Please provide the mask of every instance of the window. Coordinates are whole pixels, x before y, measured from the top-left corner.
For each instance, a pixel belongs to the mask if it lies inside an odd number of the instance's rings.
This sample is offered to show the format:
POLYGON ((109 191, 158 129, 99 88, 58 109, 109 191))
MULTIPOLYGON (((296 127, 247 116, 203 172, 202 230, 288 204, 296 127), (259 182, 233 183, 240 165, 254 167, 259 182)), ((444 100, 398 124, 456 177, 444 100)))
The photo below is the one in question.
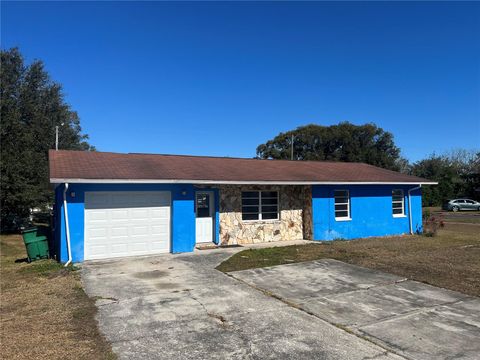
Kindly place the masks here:
POLYGON ((278 191, 244 191, 242 194, 242 220, 278 220, 278 191))
POLYGON ((392 190, 392 213, 394 217, 400 217, 405 216, 405 211, 404 194, 403 190, 399 189, 396 189, 392 190))
POLYGON ((335 219, 338 220, 349 220, 350 218, 350 208, 349 191, 347 190, 335 190, 334 192, 335 206, 335 219))
POLYGON ((210 217, 210 195, 206 193, 197 193, 196 197, 197 201, 197 215, 195 215, 199 218, 206 217, 210 217))

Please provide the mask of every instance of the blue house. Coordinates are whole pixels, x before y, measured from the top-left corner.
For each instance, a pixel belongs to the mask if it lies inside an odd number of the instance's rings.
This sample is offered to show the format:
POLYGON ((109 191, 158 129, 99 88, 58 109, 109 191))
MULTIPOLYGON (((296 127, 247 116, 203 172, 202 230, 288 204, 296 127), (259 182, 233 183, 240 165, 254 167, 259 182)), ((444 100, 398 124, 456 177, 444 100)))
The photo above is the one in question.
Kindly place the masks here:
POLYGON ((55 252, 58 260, 62 262, 169 253, 191 252, 199 244, 229 245, 301 239, 328 240, 420 233, 422 229, 421 186, 437 184, 428 180, 360 163, 243 159, 233 158, 71 151, 53 151, 49 152, 50 180, 55 186, 55 252))

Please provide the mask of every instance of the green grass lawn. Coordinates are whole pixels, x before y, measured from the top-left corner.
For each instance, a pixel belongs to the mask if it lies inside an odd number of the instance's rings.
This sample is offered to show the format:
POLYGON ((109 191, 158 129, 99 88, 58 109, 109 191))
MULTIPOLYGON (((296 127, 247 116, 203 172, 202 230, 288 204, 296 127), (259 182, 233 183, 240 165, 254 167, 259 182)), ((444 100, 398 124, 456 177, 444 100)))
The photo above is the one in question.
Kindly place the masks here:
POLYGON ((433 237, 417 236, 404 236, 369 238, 347 241, 314 242, 304 245, 245 250, 236 254, 218 266, 218 270, 225 272, 314 260, 325 258, 330 258, 361 266, 395 274, 419 281, 473 295, 480 296, 480 229, 478 225, 467 224, 463 225, 447 223, 444 228, 439 230, 437 236, 433 237))

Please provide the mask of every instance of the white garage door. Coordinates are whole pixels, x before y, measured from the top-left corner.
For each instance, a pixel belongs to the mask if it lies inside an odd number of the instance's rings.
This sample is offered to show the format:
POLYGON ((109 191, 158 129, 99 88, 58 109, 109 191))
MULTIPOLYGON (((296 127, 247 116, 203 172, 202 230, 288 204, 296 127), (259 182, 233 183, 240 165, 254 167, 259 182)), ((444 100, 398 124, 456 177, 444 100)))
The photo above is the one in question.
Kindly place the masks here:
POLYGON ((164 253, 170 252, 170 192, 128 192, 118 191, 116 192, 85 192, 85 231, 84 254, 85 260, 164 253))

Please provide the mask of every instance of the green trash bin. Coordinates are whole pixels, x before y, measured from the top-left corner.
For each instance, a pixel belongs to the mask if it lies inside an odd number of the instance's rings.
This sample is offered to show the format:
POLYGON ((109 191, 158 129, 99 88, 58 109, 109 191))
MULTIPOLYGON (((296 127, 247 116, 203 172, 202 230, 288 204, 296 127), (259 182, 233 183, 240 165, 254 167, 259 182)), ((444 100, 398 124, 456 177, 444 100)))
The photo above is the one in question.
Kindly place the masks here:
POLYGON ((47 236, 39 234, 38 228, 34 227, 35 228, 29 228, 22 231, 22 235, 25 245, 27 253, 27 258, 28 262, 34 261, 36 260, 49 258, 48 240, 47 236))

